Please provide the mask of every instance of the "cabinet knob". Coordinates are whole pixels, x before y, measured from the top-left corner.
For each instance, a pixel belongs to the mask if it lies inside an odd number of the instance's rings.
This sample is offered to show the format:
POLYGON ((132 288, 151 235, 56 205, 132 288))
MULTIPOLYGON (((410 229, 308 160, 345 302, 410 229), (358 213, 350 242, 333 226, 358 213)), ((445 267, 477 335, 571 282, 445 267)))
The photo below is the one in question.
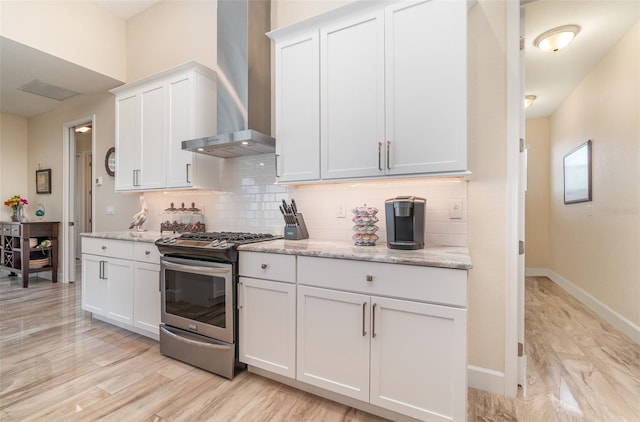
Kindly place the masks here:
POLYGON ((372 282, 373 280, 373 275, 366 275, 366 281, 368 282, 372 282))
POLYGON ((147 250, 145 251, 145 255, 148 255, 146 256, 150 255, 151 252, 147 250))
POLYGON ((262 265, 261 263, 261 269, 267 269, 268 265, 263 263, 262 265))
POLYGON ((101 248, 102 250, 106 250, 107 248, 108 247, 103 245, 101 248))

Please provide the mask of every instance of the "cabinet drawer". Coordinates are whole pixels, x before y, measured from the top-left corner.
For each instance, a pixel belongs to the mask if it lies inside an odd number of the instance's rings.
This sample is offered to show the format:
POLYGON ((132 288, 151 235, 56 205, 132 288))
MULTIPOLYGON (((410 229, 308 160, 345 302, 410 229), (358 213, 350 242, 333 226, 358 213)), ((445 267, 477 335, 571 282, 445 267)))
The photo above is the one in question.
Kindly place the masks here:
POLYGON ((239 256, 239 272, 241 276, 295 283, 296 279, 296 257, 291 255, 278 254, 255 252, 242 251, 239 256))
POLYGON ((153 243, 141 242, 134 242, 133 249, 133 260, 149 263, 158 264, 160 263, 160 254, 157 247, 153 243))
POLYGON ((6 236, 18 236, 22 233, 20 233, 20 228, 21 228, 19 224, 13 224, 15 225, 9 224, 7 224, 2 226, 2 233, 6 236))
POLYGON ((82 237, 82 253, 87 254, 101 255, 101 256, 127 259, 131 259, 133 252, 133 242, 129 241, 116 240, 110 239, 92 238, 82 237))
POLYGON ((467 304, 467 272, 463 270, 373 262, 298 256, 297 275, 298 284, 328 288, 372 295, 377 295, 433 303, 449 305, 466 308, 467 304))

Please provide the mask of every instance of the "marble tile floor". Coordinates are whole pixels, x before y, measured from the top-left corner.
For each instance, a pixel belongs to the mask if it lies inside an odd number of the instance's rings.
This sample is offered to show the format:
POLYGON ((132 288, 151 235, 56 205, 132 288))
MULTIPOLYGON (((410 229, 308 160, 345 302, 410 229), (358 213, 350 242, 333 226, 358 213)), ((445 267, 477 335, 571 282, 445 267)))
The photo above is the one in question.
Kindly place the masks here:
MULTIPOLYGON (((157 342, 99 321, 93 321, 80 309, 81 283, 53 284, 44 279, 34 278, 28 289, 23 289, 16 278, 0 277, 0 421, 84 421, 89 420, 166 421, 383 421, 378 417, 296 390, 245 371, 231 381, 213 375, 160 355, 157 342)), ((529 358, 527 395, 520 390, 518 398, 507 398, 473 389, 468 394, 468 421, 640 421, 640 348, 547 279, 534 277, 526 280, 526 352, 529 358)))

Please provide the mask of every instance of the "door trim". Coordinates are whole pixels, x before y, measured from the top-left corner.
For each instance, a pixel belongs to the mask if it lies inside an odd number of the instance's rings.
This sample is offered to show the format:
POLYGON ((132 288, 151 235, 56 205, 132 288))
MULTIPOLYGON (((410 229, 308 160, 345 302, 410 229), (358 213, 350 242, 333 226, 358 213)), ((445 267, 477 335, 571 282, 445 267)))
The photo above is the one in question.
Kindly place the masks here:
MULTIPOLYGON (((64 283, 73 282, 75 278, 75 265, 70 265, 70 258, 75 256, 75 238, 69 235, 69 224, 71 220, 72 210, 70 185, 72 176, 72 172, 75 166, 75 137, 70 136, 71 131, 74 127, 91 122, 92 128, 92 151, 91 149, 92 162, 95 162, 96 138, 96 116, 94 114, 63 124, 63 187, 62 210, 62 217, 60 233, 61 253, 59 259, 61 263, 60 267, 62 274, 60 278, 64 283), (71 146, 72 140, 74 144, 72 149, 71 146)), ((95 225, 95 195, 92 195, 91 219, 94 223, 92 226, 92 232, 95 225)), ((95 179, 95 166, 92 166, 91 175, 91 189, 94 189, 93 182, 95 179)))

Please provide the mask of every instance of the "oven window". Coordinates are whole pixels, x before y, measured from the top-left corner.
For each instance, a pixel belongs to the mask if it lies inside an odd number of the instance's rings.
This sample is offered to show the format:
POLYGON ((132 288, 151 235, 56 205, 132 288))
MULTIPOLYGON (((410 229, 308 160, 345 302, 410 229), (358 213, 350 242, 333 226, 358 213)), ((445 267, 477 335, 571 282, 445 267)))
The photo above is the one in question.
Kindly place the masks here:
POLYGON ((216 326, 222 328, 226 328, 226 322, 225 307, 227 298, 225 292, 225 278, 165 269, 165 305, 167 313, 188 319, 216 326))

